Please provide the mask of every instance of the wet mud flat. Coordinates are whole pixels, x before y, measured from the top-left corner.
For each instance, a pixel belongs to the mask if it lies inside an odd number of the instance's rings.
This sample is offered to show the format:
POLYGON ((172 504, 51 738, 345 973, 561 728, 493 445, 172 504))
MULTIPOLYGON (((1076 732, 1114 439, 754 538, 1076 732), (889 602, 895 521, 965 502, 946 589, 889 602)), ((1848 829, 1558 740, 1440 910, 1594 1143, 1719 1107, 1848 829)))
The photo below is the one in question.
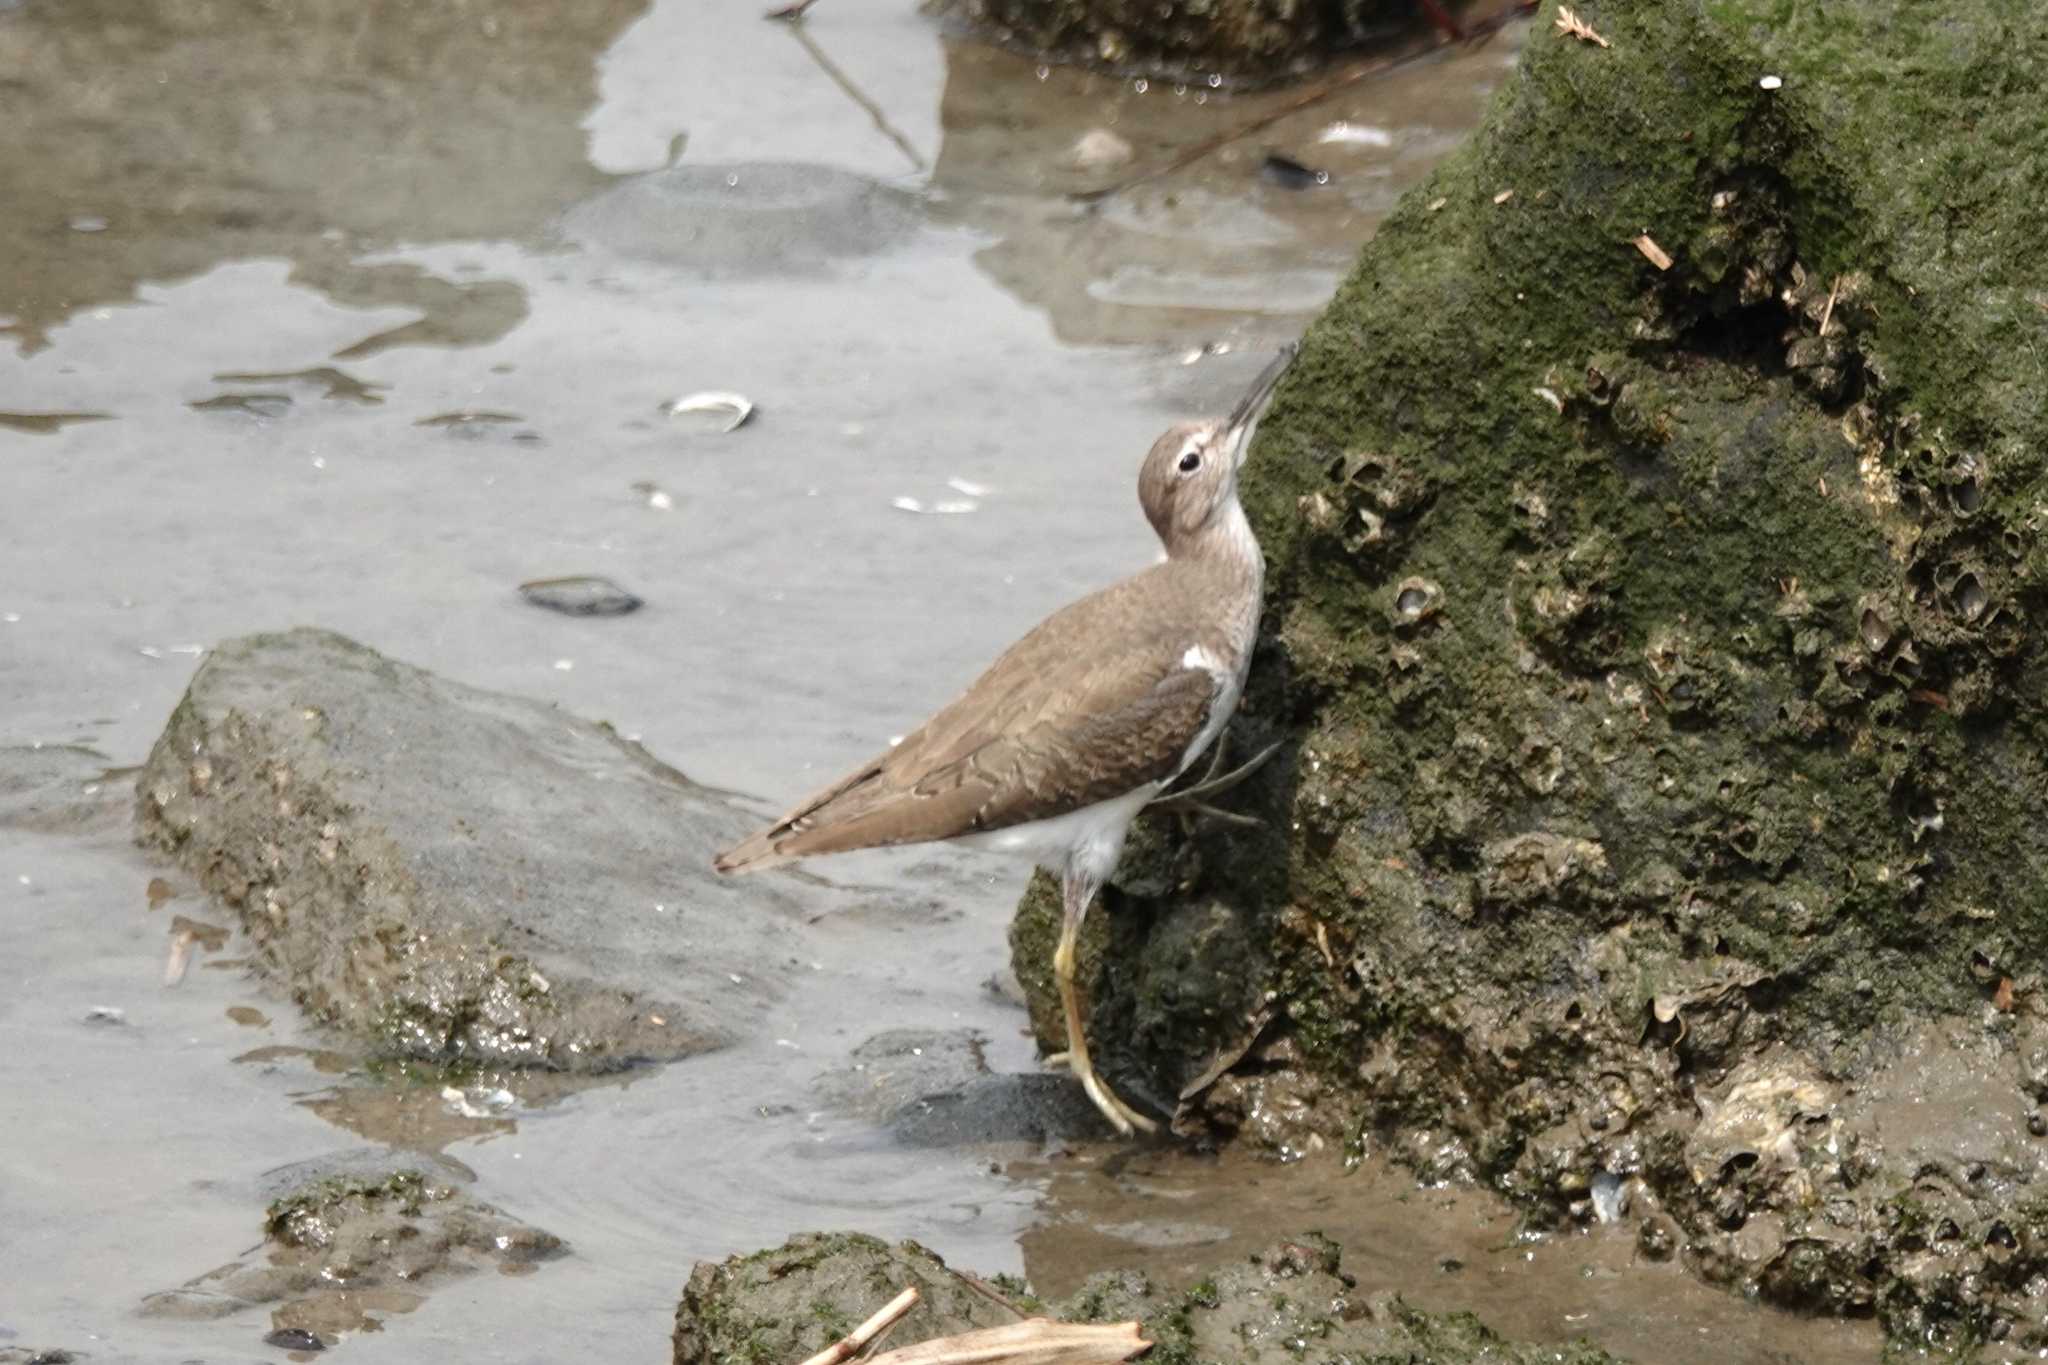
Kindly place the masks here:
MULTIPOLYGON (((692 5, 512 6, 493 16, 322 10, 227 28, 205 7, 28 4, 0 10, 0 73, 32 93, 26 130, 0 150, 6 183, 37 187, 0 208, 0 254, 22 264, 0 291, 0 436, 10 485, 0 546, 0 880, 13 967, 0 1167, 0 1354, 68 1348, 100 1361, 274 1358, 318 1338, 360 1360, 658 1357, 692 1267, 823 1227, 920 1241, 960 1266, 1071 1297, 1093 1271, 1140 1267, 1165 1287, 1349 1208, 1344 1272, 1440 1311, 1470 1307, 1509 1335, 1668 1359, 1704 1328, 1772 1360, 1778 1323, 1808 1359, 1876 1344, 1860 1327, 1807 1328, 1713 1297, 1657 1335, 1541 1276, 1487 1297, 1441 1263, 1607 1266, 1612 1299, 1665 1302, 1673 1272, 1603 1232, 1518 1242, 1495 1204, 1425 1210, 1405 1176, 1338 1176, 1334 1149, 1294 1166, 1236 1165, 1100 1144, 1061 1076, 1039 1074, 1026 1016, 1004 984, 1017 869, 949 851, 849 858, 782 884, 775 931, 749 920, 749 960, 704 973, 715 1019, 654 971, 612 1003, 636 1031, 603 1066, 549 1065, 550 950, 489 943, 480 910, 447 970, 422 969, 395 928, 374 947, 272 931, 340 884, 349 812, 299 807, 300 774, 163 764, 163 813, 236 776, 276 826, 227 862, 134 843, 138 779, 206 653, 222 641, 316 624, 425 674, 424 690, 480 688, 565 738, 548 781, 520 794, 568 858, 578 852, 583 788, 630 747, 746 813, 901 732, 1044 611, 1149 559, 1130 484, 1137 455, 1166 421, 1213 405, 1323 306, 1377 219, 1474 125, 1522 36, 1409 64, 1166 175, 1136 179, 1275 98, 1058 70, 942 37, 907 6, 834 0, 796 32, 692 5), (516 585, 585 575, 624 584, 642 607, 607 617, 537 610, 516 585), (677 246, 661 215, 723 189, 745 231, 677 246), (667 409, 691 393, 732 391, 755 405, 746 424, 667 409), (683 1060, 652 1065, 673 1019, 692 1023, 683 1060), (1274 1191, 1302 1192, 1301 1219, 1273 1227, 1274 1191)), ((601 822, 596 837, 648 845, 644 892, 578 906, 591 939, 661 946, 687 842, 601 822)), ((392 904, 432 899, 433 883, 383 862, 392 904)))

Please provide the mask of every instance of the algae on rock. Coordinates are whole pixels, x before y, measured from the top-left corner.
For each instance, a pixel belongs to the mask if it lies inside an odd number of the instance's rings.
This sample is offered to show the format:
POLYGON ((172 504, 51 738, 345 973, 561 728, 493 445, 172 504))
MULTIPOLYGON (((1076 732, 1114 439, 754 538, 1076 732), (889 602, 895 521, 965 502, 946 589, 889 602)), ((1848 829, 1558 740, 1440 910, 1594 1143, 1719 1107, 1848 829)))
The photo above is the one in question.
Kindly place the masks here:
MULTIPOLYGON (((1346 1141, 1387 1142, 1425 1171, 1478 1178, 1557 1216, 1589 1216, 1594 1177, 1622 1178, 1678 1221, 1697 1269, 1809 1308, 1879 1312, 1894 1333, 1940 1342, 2011 1333, 2048 1342, 2026 1285, 2048 1268, 2048 1168, 2025 1123, 2048 1086, 2027 1070, 2048 920, 2048 775, 2040 621, 2048 566, 2048 15, 2020 3, 1591 2, 1574 6, 1613 46, 1551 40, 1552 5, 1481 133, 1390 217, 1316 325, 1263 425, 1243 494, 1270 563, 1266 629, 1238 730, 1291 748, 1243 791, 1263 831, 1137 842, 1094 930, 1092 1038, 1119 1087, 1169 1104, 1232 1048, 1253 1050, 1216 1122, 1251 1112, 1346 1141), (1904 1093, 1928 1048, 1974 1087, 1912 1134, 1871 1093, 1904 1093), (1727 1105, 1758 1110, 1742 1142, 1701 1142, 1727 1105)), ((1026 985, 1054 909, 1036 886, 1012 931, 1026 985)))

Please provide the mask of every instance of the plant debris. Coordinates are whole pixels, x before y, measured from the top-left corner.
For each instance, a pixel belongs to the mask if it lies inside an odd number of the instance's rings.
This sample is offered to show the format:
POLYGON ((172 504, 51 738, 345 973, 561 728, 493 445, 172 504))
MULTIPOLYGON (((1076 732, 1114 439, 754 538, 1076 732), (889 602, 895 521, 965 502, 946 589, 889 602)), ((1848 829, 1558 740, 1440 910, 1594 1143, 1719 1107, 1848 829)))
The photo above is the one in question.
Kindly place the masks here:
POLYGON ((1660 271, 1668 271, 1673 263, 1672 259, 1648 233, 1644 232, 1633 239, 1634 246, 1644 257, 1660 271))
POLYGON ((726 391, 700 391, 676 399, 664 406, 663 411, 672 417, 691 413, 724 411, 732 414, 721 431, 729 433, 746 424, 755 412, 755 405, 742 394, 726 391))
POLYGON ((1261 178, 1281 188, 1298 191, 1329 183, 1330 175, 1326 170, 1312 168, 1283 154, 1269 150, 1264 155, 1260 169, 1261 178))
POLYGON ((1610 48, 1611 44, 1588 23, 1582 19, 1568 6, 1560 6, 1555 19, 1555 30, 1559 35, 1576 38, 1604 49, 1610 48))

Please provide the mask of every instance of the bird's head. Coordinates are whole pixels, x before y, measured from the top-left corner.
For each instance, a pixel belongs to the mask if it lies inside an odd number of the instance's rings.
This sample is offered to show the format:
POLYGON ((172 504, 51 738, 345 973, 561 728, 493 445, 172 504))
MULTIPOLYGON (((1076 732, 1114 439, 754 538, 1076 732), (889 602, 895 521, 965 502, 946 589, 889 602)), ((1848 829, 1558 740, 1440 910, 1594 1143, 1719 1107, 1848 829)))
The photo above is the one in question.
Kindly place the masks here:
POLYGON ((1176 545, 1198 535, 1235 501, 1238 475, 1267 402, 1297 349, 1291 344, 1281 349, 1229 416, 1176 423, 1154 442, 1141 467, 1138 496, 1146 516, 1171 555, 1176 545))

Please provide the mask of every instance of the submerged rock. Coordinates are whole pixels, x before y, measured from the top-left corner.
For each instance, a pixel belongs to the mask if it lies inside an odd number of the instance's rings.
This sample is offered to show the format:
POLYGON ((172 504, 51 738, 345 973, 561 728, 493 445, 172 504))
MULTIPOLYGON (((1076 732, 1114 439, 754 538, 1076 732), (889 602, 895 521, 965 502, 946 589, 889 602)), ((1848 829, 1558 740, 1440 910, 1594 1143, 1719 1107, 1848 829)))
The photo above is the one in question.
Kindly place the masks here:
POLYGON ((487 1268, 514 1274, 567 1253, 561 1240, 478 1201, 460 1187, 472 1178, 460 1165, 447 1159, 384 1149, 362 1149, 289 1166, 265 1178, 272 1195, 265 1213, 263 1259, 246 1256, 208 1271, 178 1288, 147 1296, 140 1309, 144 1316, 185 1320, 210 1320, 268 1307, 273 1331, 265 1340, 292 1349, 318 1349, 347 1333, 378 1329, 385 1315, 410 1312, 441 1282, 487 1268))
POLYGON ((519 592, 526 601, 536 606, 568 615, 585 616, 611 616, 631 613, 644 605, 643 599, 603 576, 570 576, 529 581, 519 585, 519 592))
POLYGON ((905 1287, 918 1287, 922 1299, 888 1338, 886 1349, 1042 1316, 1073 1323, 1139 1320, 1141 1336, 1155 1345, 1145 1359, 1192 1365, 1292 1365, 1300 1360, 1426 1361, 1433 1365, 1602 1365, 1617 1359, 1584 1343, 1528 1345, 1504 1341, 1469 1315, 1418 1312, 1391 1295, 1374 1295, 1340 1270, 1340 1248, 1315 1233, 1230 1263, 1184 1287, 1158 1287, 1136 1272, 1098 1274, 1067 1301, 1046 1305, 1013 1279, 985 1280, 953 1270, 915 1242, 894 1247, 860 1234, 805 1234, 776 1249, 695 1267, 677 1309, 673 1365, 719 1365, 733 1361, 795 1361, 828 1347, 905 1287))
MULTIPOLYGON (((2040 623, 2048 582, 2048 292, 2035 246, 2048 232, 2048 195, 1965 188, 2038 182, 2048 134, 2048 17, 1994 6, 1830 5, 1788 29, 1770 4, 1660 0, 1585 13, 1611 47, 1551 37, 1551 5, 1483 131, 1390 217, 1303 346, 1246 468, 1244 500, 1270 561, 1266 630, 1238 727, 1242 749, 1284 735, 1292 747, 1238 793, 1264 827, 1183 840, 1163 823, 1134 844, 1083 945, 1097 1057, 1120 1091, 1225 1130, 1260 1115, 1264 1141, 1382 1142, 1430 1175, 1478 1178, 1555 1220, 1598 1217, 1597 1192, 1629 1187, 1622 1219, 1658 1220, 1649 1240, 1708 1276, 1813 1310, 1877 1313, 1901 1340, 2048 1345, 2036 1296, 2048 1263, 2048 1185, 2036 1137, 2039 944, 2048 937, 2048 682, 2040 623), (1233 1054, 1252 1063, 1206 1092, 1198 1084, 1233 1054)), ((1039 882, 1012 933, 1043 1039, 1058 892, 1039 882)))
POLYGON ((892 1030, 869 1038, 851 1051, 845 1062, 815 1079, 812 1090, 823 1106, 885 1125, 893 1139, 911 1147, 945 1147, 1004 1142, 1042 1143, 1052 1138, 1100 1138, 1112 1132, 1100 1113, 1067 1073, 997 1074, 986 1065, 981 1036, 966 1030, 892 1030))
POLYGON ((624 179, 568 211, 562 224, 579 243, 621 256, 720 275, 748 275, 824 268, 833 261, 878 253, 907 239, 923 222, 923 210, 915 195, 849 171, 824 165, 773 162, 720 164, 686 163, 624 179))
POLYGON ((779 887, 756 882, 741 893, 709 870, 712 854, 745 831, 751 817, 614 733, 543 704, 452 683, 323 630, 239 638, 217 648, 199 669, 135 786, 141 840, 166 852, 235 912, 252 945, 251 961, 315 1017, 365 1036, 389 1056, 596 1072, 699 1052, 749 1031, 801 952, 801 928, 779 887))

